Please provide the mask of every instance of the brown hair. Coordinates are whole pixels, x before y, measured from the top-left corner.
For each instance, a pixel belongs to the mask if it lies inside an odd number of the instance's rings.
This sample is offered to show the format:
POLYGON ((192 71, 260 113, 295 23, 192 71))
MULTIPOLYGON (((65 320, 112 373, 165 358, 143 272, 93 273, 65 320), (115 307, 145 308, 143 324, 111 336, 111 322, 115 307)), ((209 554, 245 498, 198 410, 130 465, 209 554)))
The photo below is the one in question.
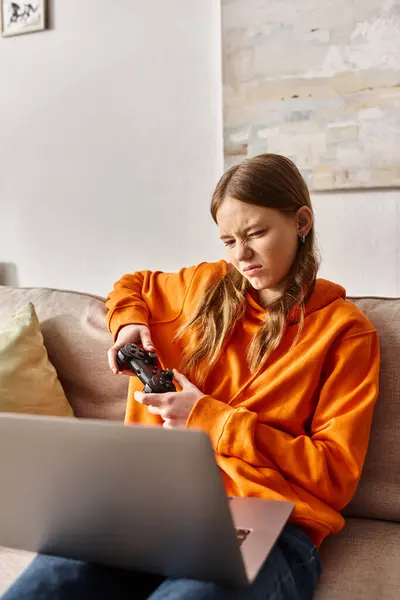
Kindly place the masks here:
MULTIPOLYGON (((235 322, 244 315, 246 305, 245 297, 251 286, 239 271, 232 266, 228 273, 206 291, 192 317, 178 331, 177 338, 186 333, 190 336, 191 343, 185 351, 181 367, 183 371, 189 373, 193 381, 199 381, 200 377, 205 377, 217 360, 225 340, 232 329, 235 322)), ((215 223, 218 210, 227 195, 245 203, 277 209, 285 213, 295 212, 303 206, 312 207, 309 193, 306 183, 294 163, 284 156, 273 154, 262 154, 230 168, 221 178, 216 187, 211 204, 211 213, 215 223)), ((266 313, 266 320, 253 339, 247 350, 247 360, 252 373, 257 369, 280 344, 286 328, 289 313, 295 308, 299 308, 299 325, 294 344, 298 342, 303 326, 305 304, 314 287, 318 266, 313 227, 303 243, 299 243, 298 250, 290 272, 287 277, 286 289, 283 295, 271 305, 266 313)))

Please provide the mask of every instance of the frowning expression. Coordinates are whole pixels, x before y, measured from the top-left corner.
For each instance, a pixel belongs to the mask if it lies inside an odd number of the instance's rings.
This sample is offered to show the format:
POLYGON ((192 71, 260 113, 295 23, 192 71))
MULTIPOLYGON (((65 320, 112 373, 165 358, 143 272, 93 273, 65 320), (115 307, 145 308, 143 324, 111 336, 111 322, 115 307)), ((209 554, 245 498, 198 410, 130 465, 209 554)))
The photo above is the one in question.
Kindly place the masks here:
MULTIPOLYGON (((249 281, 253 288, 257 290, 260 301, 266 305, 282 294, 285 283, 285 279, 291 269, 297 252, 299 241, 299 210, 285 213, 273 208, 264 207, 245 203, 228 196, 224 198, 216 216, 221 238, 227 249, 229 262, 249 281)), ((303 207, 300 211, 308 211, 312 214, 307 207, 303 207)))

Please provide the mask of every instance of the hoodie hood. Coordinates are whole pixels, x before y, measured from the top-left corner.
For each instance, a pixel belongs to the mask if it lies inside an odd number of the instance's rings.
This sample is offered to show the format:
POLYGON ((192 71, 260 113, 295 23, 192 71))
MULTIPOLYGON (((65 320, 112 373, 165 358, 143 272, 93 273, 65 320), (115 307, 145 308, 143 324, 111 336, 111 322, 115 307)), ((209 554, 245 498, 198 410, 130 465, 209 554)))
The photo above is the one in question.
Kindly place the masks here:
MULTIPOLYGON (((346 291, 343 287, 339 285, 324 279, 317 279, 314 290, 305 306, 305 317, 319 310, 323 309, 332 303, 339 299, 346 300, 346 291)), ((293 324, 299 321, 299 308, 294 308, 289 315, 288 324, 293 324)))
MULTIPOLYGON (((346 299, 346 290, 341 286, 327 280, 319 278, 317 279, 312 293, 305 306, 305 317, 319 310, 323 309, 332 303, 339 299, 346 299)), ((257 316, 260 320, 264 320, 266 309, 259 304, 257 298, 256 290, 251 290, 247 297, 249 306, 251 307, 253 313, 257 313, 257 316)), ((300 311, 296 306, 288 316, 288 325, 292 325, 298 322, 300 317, 300 311)))

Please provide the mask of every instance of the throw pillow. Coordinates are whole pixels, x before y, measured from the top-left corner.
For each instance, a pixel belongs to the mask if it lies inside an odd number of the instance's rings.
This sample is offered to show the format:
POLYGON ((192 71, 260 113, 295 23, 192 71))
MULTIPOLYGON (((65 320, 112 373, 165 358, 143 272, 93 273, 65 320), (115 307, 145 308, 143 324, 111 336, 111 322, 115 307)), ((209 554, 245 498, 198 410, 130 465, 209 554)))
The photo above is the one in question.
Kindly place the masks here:
POLYGON ((0 323, 0 412, 24 413, 42 415, 72 417, 73 412, 60 383, 54 366, 50 363, 44 343, 39 321, 33 304, 29 303, 4 322, 0 323))

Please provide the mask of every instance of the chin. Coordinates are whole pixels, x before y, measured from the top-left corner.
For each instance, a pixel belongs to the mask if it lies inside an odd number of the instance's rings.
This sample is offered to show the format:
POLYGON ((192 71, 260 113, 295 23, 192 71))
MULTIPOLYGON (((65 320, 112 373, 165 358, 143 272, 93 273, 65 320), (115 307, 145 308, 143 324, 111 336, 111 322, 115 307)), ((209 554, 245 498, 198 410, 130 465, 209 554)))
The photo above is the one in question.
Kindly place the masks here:
POLYGON ((251 286, 258 291, 263 291, 261 290, 269 289, 271 286, 269 282, 265 281, 265 279, 261 278, 249 278, 248 280, 251 286))

